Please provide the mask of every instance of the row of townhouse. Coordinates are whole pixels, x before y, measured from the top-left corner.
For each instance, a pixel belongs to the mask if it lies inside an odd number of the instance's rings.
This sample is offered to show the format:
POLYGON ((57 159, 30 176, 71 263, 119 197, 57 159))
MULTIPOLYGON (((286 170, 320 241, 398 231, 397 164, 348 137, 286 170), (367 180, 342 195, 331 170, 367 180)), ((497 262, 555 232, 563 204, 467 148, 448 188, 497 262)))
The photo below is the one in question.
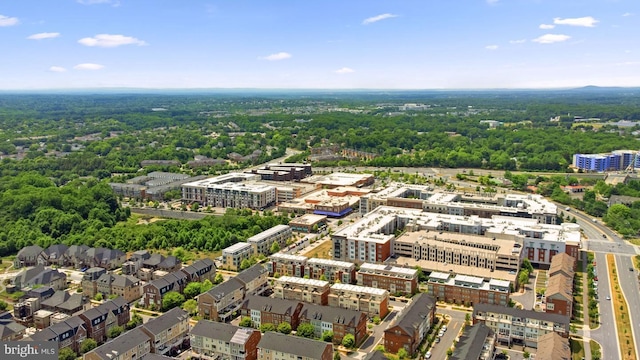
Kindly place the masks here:
POLYGON ((389 292, 383 289, 347 284, 337 283, 333 285, 326 281, 284 276, 277 279, 273 287, 273 297, 282 299, 303 301, 311 304, 323 305, 360 311, 364 312, 370 317, 378 316, 382 318, 388 313, 389 301, 389 292))
POLYGON ((308 258, 304 256, 294 255, 282 253, 277 253, 270 256, 266 264, 270 276, 282 276, 307 277, 310 279, 323 280, 331 282, 339 282, 347 284, 355 283, 356 279, 356 267, 354 263, 342 261, 314 258, 308 258))
POLYGON ((442 301, 470 306, 480 303, 492 304, 505 306, 509 305, 511 287, 510 282, 505 280, 490 279, 488 281, 481 277, 477 277, 466 275, 455 275, 450 273, 434 272, 430 273, 427 281, 428 293, 435 297, 438 301, 442 301))
POLYGON ((521 345, 528 347, 537 348, 541 337, 546 334, 553 332, 567 339, 569 332, 570 317, 566 315, 532 311, 496 305, 482 304, 478 304, 474 306, 473 317, 473 323, 483 323, 497 334, 497 340, 503 343, 521 345))
POLYGON ((434 323, 436 307, 436 302, 434 298, 424 293, 420 293, 413 297, 409 304, 399 313, 397 314, 395 319, 384 331, 384 346, 385 350, 392 353, 396 353, 401 349, 405 349, 412 358, 418 350, 420 344, 424 339, 434 323))
POLYGON ((132 275, 144 281, 150 281, 165 275, 165 274, 180 270, 183 267, 181 262, 176 256, 166 256, 156 253, 152 254, 145 250, 140 250, 133 253, 129 259, 122 264, 122 275, 132 275))
POLYGON ((574 258, 566 254, 562 253, 553 257, 550 268, 547 274, 547 282, 545 294, 545 311, 549 313, 572 316, 573 314, 573 288, 576 262, 574 258))
POLYGON ((314 326, 314 337, 320 338, 325 331, 333 331, 333 342, 339 345, 347 334, 353 335, 357 345, 365 339, 368 318, 365 312, 306 303, 301 301, 277 299, 259 296, 249 296, 243 301, 240 311, 242 316, 250 317, 254 327, 258 328, 263 324, 270 323, 277 327, 281 322, 289 323, 294 331, 300 324, 308 323, 314 326))
POLYGON ((254 360, 298 359, 305 360, 333 360, 333 344, 300 337, 286 335, 274 332, 267 332, 263 334, 258 330, 249 328, 244 328, 229 324, 205 320, 201 320, 193 328, 190 333, 192 351, 199 356, 211 358, 254 360))
POLYGON ((36 245, 28 246, 21 249, 14 260, 14 267, 17 268, 39 265, 69 267, 81 268, 98 267, 102 267, 109 270, 120 267, 126 258, 126 254, 120 250, 115 249, 97 248, 92 248, 85 245, 75 245, 69 246, 62 244, 50 245, 46 250, 36 245))
POLYGON ((124 360, 139 359, 150 353, 160 355, 169 355, 177 349, 181 349, 185 343, 189 341, 189 317, 187 312, 179 308, 174 308, 169 311, 156 318, 151 319, 146 323, 90 351, 83 355, 83 360, 124 360))
POLYGON ((80 345, 85 338, 90 338, 99 343, 103 342, 107 339, 106 335, 109 329, 115 326, 123 326, 130 321, 130 317, 129 304, 121 297, 107 301, 97 307, 89 309, 78 315, 72 316, 34 333, 28 339, 34 341, 56 341, 59 349, 65 348, 69 348, 75 352, 79 351, 80 345))
POLYGON ((271 254, 271 249, 273 244, 277 242, 280 249, 285 249, 288 240, 292 237, 292 230, 290 226, 286 225, 277 225, 260 233, 248 238, 246 242, 240 242, 232 245, 222 250, 222 262, 225 267, 230 270, 237 271, 240 267, 243 261, 249 259, 254 256, 271 254))
POLYGON ((132 302, 141 297, 142 284, 139 279, 131 275, 121 275, 107 272, 105 268, 89 268, 83 275, 81 282, 82 294, 91 298, 95 297, 99 293, 106 297, 113 295, 124 297, 128 302, 132 302))
POLYGON ((154 306, 157 309, 162 308, 162 302, 165 295, 169 292, 174 291, 182 293, 187 284, 191 282, 201 282, 205 280, 213 281, 216 273, 216 268, 214 262, 210 259, 207 258, 196 261, 191 265, 168 274, 159 279, 153 280, 143 286, 143 301, 146 307, 154 306))
POLYGON ((256 264, 224 282, 219 284, 208 291, 198 296, 198 314, 201 318, 224 322, 230 319, 235 311, 240 308, 245 297, 249 295, 258 295, 264 293, 268 288, 268 273, 264 266, 260 264, 256 264))

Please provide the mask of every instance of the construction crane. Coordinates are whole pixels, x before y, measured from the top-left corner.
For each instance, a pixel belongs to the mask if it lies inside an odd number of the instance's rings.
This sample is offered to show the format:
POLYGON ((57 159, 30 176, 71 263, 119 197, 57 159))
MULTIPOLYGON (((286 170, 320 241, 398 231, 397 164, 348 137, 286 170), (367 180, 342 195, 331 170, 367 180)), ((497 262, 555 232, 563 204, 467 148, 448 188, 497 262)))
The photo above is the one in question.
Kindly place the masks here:
POLYGON ((633 173, 635 169, 636 165, 636 164, 638 161, 638 159, 640 152, 636 152, 631 163, 629 164, 625 170, 625 173, 633 173))

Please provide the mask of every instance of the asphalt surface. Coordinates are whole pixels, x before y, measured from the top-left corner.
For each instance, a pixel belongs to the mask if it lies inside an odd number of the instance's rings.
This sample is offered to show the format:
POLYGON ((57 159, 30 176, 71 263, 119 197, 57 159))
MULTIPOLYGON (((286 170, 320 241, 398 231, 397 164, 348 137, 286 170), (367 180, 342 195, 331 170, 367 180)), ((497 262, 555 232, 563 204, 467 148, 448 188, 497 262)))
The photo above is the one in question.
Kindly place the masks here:
POLYGON ((442 309, 438 308, 436 313, 440 314, 447 315, 450 321, 447 325, 447 330, 441 338, 440 342, 433 345, 431 349, 432 356, 431 359, 447 359, 446 351, 453 345, 453 341, 457 339, 460 331, 465 320, 465 312, 461 311, 446 309, 442 309))

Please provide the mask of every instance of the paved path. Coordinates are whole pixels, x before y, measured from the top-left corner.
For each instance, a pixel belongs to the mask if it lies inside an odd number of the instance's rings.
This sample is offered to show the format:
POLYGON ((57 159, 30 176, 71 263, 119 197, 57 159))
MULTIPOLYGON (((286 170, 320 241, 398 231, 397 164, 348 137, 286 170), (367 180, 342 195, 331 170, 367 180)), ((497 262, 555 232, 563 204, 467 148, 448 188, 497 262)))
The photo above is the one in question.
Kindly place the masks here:
POLYGON ((589 298, 588 293, 589 289, 587 268, 588 264, 587 256, 587 252, 583 250, 582 255, 582 269, 583 274, 582 279, 582 291, 583 323, 584 323, 582 331, 583 331, 583 344, 585 355, 585 359, 591 359, 590 340, 591 333, 590 327, 588 306, 589 298))

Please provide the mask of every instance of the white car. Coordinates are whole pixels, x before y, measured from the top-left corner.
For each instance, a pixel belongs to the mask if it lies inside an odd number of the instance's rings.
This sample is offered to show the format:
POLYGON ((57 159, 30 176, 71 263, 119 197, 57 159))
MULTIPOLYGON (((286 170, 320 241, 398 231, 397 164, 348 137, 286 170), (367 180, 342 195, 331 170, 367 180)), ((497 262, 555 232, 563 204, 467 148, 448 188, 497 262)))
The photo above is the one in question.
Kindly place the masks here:
POLYGON ((427 359, 431 358, 432 354, 431 355, 431 351, 428 351, 425 355, 425 359, 427 359))

